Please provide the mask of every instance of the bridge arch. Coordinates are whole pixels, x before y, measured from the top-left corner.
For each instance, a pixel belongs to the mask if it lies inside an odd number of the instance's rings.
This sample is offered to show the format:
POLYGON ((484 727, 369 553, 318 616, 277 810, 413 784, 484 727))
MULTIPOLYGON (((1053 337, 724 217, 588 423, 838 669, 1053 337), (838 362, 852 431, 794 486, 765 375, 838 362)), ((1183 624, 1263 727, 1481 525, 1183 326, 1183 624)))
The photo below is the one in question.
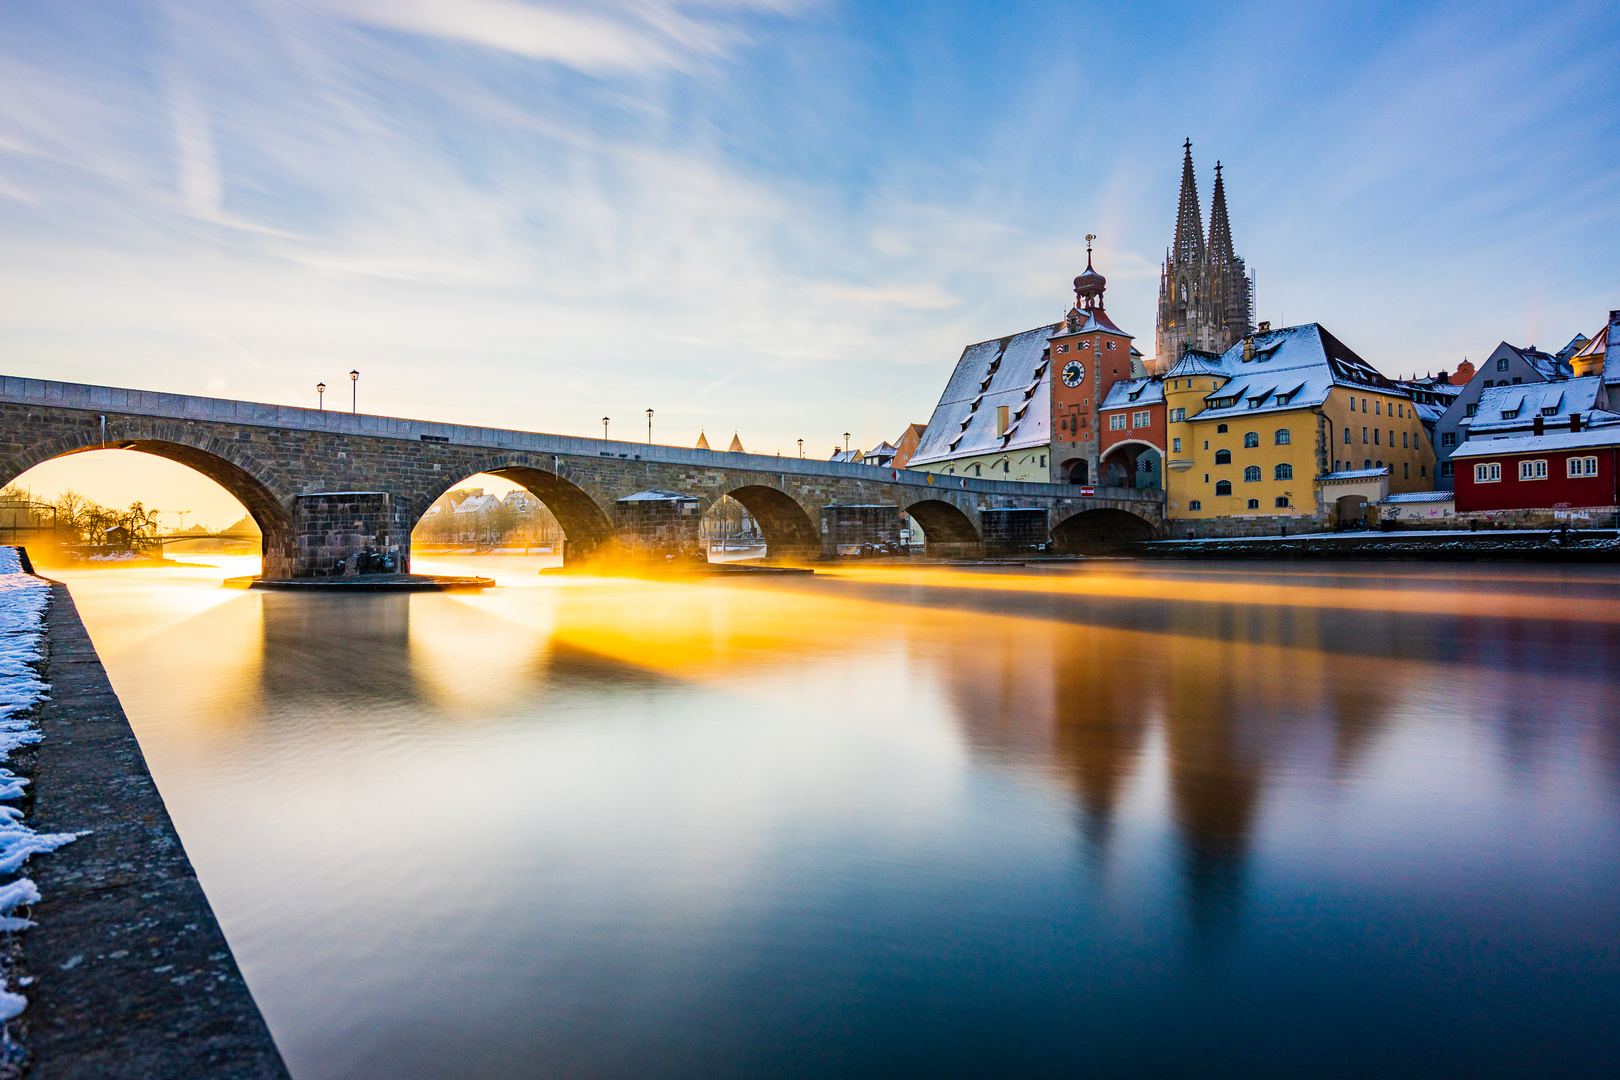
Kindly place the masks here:
POLYGON ((740 503, 757 523, 765 540, 767 557, 774 559, 813 559, 820 555, 820 535, 814 520, 800 503, 779 488, 757 483, 748 483, 721 492, 740 503))
POLYGON ((64 437, 25 444, 20 451, 0 461, 0 486, 7 485, 35 466, 61 457, 116 449, 145 453, 185 465, 216 483, 243 505, 260 529, 263 573, 281 573, 296 556, 296 533, 291 505, 293 492, 278 490, 279 485, 262 477, 270 472, 241 445, 194 433, 184 424, 163 424, 129 437, 127 422, 119 425, 125 429, 125 437, 102 441, 100 428, 87 429, 83 438, 64 437))
POLYGON ((615 529, 613 521, 595 498, 582 487, 548 469, 507 459, 474 464, 466 474, 434 486, 412 511, 411 529, 415 528, 432 504, 444 494, 473 476, 487 474, 501 477, 519 484, 538 498, 555 517, 565 536, 564 561, 600 552, 614 540, 615 529))
POLYGON ((971 518, 953 503, 938 499, 926 499, 905 507, 905 512, 921 525, 925 540, 925 550, 928 555, 970 557, 980 554, 982 539, 971 518))
POLYGON ((1155 539, 1157 531, 1153 523, 1129 511, 1111 507, 1095 507, 1075 514, 1060 521, 1050 532, 1054 550, 1064 553, 1095 553, 1128 543, 1155 539))

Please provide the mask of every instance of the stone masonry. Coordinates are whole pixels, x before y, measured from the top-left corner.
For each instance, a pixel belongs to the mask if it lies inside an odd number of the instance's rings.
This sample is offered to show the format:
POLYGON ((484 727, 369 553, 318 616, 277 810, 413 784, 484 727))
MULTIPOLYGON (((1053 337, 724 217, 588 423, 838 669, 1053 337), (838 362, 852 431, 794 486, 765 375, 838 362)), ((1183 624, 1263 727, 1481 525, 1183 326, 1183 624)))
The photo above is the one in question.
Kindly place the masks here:
POLYGON ((105 448, 133 449, 181 462, 212 478, 241 501, 263 530, 265 576, 299 576, 332 566, 329 544, 313 542, 321 523, 305 520, 320 504, 299 497, 327 493, 386 493, 366 536, 385 537, 401 571, 409 571, 411 529, 436 498, 476 473, 500 474, 527 488, 556 515, 566 534, 565 558, 571 561, 619 549, 617 500, 653 489, 697 498, 699 515, 724 495, 738 499, 759 524, 773 559, 806 560, 836 554, 836 542, 821 533, 823 507, 886 504, 911 515, 924 529, 930 554, 976 556, 983 552, 982 512, 987 509, 1038 508, 1046 512, 1047 529, 1060 551, 1074 539, 1134 539, 1159 532, 1164 521, 1162 492, 1103 488, 1081 497, 1078 487, 942 476, 847 463, 712 451, 473 427, 0 376, 0 484, 9 482, 32 466, 65 454, 105 448))

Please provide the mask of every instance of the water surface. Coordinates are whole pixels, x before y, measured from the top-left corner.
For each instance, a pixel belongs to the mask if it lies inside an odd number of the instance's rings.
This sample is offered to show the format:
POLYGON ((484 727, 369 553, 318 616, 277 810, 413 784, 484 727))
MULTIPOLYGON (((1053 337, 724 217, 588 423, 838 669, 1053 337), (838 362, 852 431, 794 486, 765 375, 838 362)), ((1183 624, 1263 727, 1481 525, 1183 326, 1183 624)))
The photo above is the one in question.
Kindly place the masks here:
POLYGON ((419 570, 495 573, 504 585, 485 594, 327 597, 222 590, 224 570, 64 571, 194 863, 288 1064, 298 1079, 467 1077, 1616 1075, 1620 1063, 1620 573, 1604 568, 1082 563, 1046 568, 836 568, 809 578, 689 583, 540 577, 533 561, 464 559, 419 570))

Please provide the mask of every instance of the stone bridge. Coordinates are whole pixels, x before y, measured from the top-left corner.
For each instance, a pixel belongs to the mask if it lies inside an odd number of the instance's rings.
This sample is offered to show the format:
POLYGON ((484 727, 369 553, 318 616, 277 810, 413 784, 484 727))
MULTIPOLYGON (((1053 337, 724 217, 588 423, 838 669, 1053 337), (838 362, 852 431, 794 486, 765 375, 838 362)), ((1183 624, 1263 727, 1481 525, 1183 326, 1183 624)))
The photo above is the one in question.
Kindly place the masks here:
POLYGON ((566 534, 565 559, 575 560, 619 550, 636 526, 621 499, 651 490, 695 498, 697 515, 725 495, 740 502, 760 525, 771 559, 806 560, 835 555, 844 545, 868 542, 903 510, 921 526, 931 555, 974 556, 1051 541, 1058 551, 1076 551, 1158 535, 1163 522, 1163 492, 1051 485, 941 476, 872 466, 486 428, 13 377, 0 377, 0 483, 10 483, 32 466, 63 455, 112 448, 145 452, 185 464, 219 483, 244 505, 263 532, 264 575, 281 577, 331 573, 359 545, 393 553, 398 569, 409 569, 411 530, 436 499, 477 473, 494 473, 524 486, 553 512, 566 534))

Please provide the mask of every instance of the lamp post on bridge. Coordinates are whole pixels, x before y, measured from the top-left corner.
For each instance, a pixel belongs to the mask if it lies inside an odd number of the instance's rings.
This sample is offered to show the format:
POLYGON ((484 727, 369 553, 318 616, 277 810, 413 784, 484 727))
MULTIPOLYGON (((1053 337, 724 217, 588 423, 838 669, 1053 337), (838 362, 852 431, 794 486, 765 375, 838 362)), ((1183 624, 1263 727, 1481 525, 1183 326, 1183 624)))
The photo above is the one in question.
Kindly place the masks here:
POLYGON ((804 456, 803 446, 805 441, 801 438, 797 440, 799 452, 798 456, 802 459, 804 456))
POLYGON ((351 370, 350 375, 352 387, 352 392, 351 413, 357 412, 357 382, 359 375, 358 370, 351 370))
POLYGON ((602 421, 604 432, 604 441, 608 441, 608 433, 609 417, 603 416, 602 421))
POLYGON ((324 392, 326 388, 326 384, 319 382, 316 387, 318 395, 318 411, 324 411, 324 392))
POLYGON ((843 433, 844 441, 844 451, 847 453, 849 449, 849 440, 852 433, 846 432, 843 433))
POLYGON ((645 411, 648 419, 648 444, 651 445, 653 441, 652 434, 652 425, 654 410, 650 408, 645 411))

